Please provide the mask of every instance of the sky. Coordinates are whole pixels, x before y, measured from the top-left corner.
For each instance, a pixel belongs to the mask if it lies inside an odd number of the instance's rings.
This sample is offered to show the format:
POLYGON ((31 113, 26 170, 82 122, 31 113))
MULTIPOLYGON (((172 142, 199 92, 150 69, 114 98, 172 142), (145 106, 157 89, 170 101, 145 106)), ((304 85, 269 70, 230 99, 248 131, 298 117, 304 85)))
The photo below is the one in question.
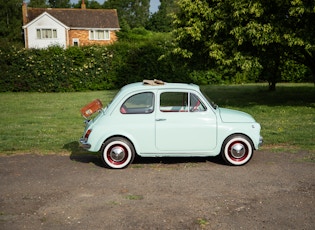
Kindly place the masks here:
POLYGON ((153 13, 157 11, 160 4, 160 1, 158 0, 150 0, 150 12, 153 13))
MULTIPOLYGON (((160 4, 160 1, 158 0, 150 0, 150 12, 153 13, 157 11, 160 4)), ((105 0, 95 0, 101 4, 103 4, 105 0)), ((77 0, 70 0, 71 3, 76 3, 79 1, 77 0)))

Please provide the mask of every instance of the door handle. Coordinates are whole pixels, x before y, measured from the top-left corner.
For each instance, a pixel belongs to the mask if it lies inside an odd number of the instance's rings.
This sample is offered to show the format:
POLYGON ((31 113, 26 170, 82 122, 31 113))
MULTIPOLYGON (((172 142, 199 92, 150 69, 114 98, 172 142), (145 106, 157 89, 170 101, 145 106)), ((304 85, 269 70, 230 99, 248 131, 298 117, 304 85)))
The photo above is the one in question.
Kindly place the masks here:
POLYGON ((157 118, 159 119, 156 119, 156 121, 166 121, 166 119, 161 118, 157 118))

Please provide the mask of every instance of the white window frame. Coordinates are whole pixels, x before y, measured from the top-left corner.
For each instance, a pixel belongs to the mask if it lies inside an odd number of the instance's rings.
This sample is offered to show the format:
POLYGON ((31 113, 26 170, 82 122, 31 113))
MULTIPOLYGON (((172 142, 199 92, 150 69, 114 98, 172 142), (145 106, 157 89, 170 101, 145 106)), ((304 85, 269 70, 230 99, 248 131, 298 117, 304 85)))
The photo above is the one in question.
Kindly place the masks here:
POLYGON ((72 45, 75 46, 80 46, 79 39, 80 38, 73 38, 72 41, 72 45), (77 43, 77 45, 74 44, 77 43))
POLYGON ((58 37, 57 29, 53 28, 37 28, 36 31, 36 38, 39 39, 46 39, 44 40, 53 39, 57 39, 58 37))
POLYGON ((110 31, 108 30, 97 29, 93 30, 90 30, 89 33, 89 39, 92 40, 110 40, 110 31))

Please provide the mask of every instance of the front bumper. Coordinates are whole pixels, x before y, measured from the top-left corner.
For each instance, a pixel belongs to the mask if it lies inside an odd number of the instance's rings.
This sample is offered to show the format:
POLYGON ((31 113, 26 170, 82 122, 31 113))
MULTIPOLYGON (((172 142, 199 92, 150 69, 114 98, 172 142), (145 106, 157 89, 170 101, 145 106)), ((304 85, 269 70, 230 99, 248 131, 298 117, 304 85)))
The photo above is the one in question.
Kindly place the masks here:
POLYGON ((263 145, 263 138, 264 137, 260 136, 259 141, 259 146, 258 144, 259 147, 263 145))
POLYGON ((84 138, 81 138, 79 142, 80 143, 80 147, 86 149, 90 149, 91 148, 91 144, 87 143, 84 138))

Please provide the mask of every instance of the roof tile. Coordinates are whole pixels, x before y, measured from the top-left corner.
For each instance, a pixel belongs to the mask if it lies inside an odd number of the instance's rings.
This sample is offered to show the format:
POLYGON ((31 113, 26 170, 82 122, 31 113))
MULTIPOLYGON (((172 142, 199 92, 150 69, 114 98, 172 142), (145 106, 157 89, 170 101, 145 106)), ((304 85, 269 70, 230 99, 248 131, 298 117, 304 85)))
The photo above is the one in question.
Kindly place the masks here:
POLYGON ((119 28, 119 23, 116 9, 76 9, 70 8, 72 9, 54 8, 55 9, 49 8, 30 8, 30 6, 27 10, 27 23, 33 20, 43 13, 46 12, 67 26, 73 28, 119 28))

